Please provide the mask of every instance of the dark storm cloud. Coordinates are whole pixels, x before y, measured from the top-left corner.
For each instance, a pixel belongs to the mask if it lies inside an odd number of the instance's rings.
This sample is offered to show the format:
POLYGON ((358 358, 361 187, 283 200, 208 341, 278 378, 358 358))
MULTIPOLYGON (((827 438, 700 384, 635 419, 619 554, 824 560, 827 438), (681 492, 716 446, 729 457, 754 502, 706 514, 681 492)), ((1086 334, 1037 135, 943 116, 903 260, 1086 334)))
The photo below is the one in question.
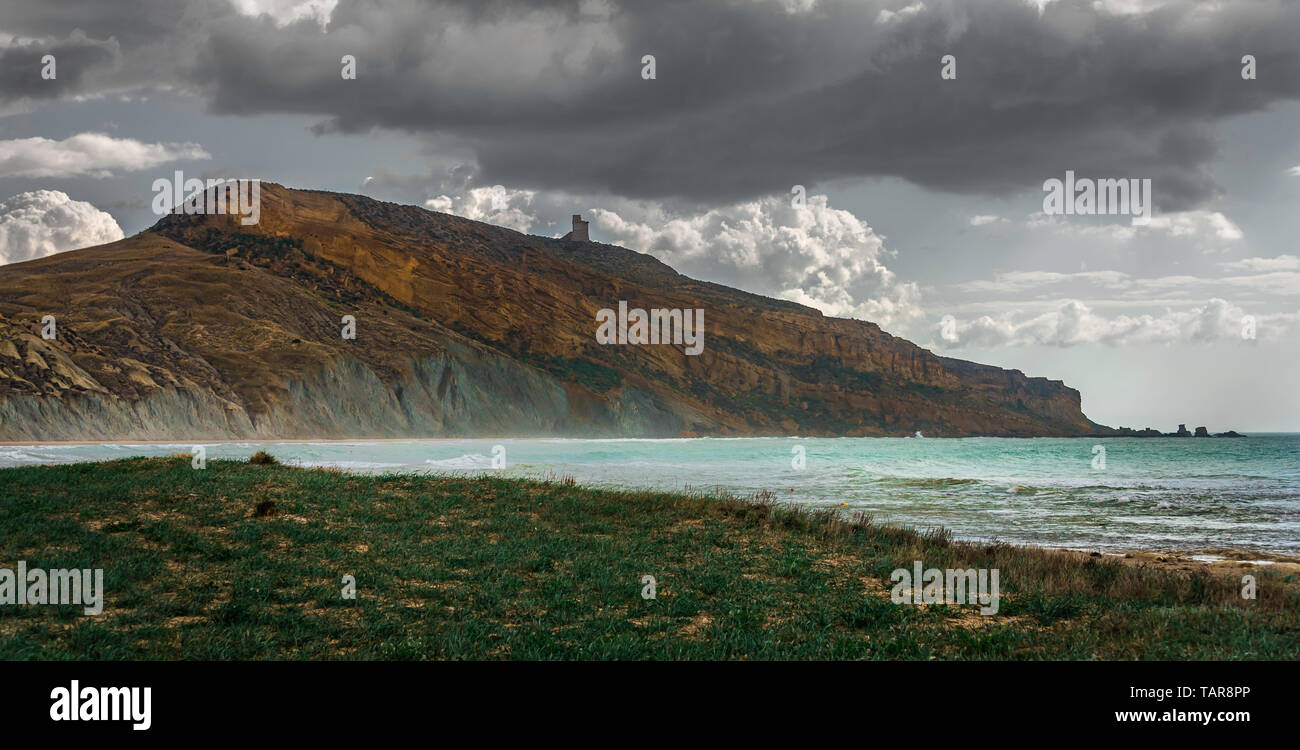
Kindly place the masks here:
MULTIPOLYGON (((474 154, 484 183, 718 204, 840 178, 895 175, 931 189, 988 195, 1033 188, 1071 168, 1081 175, 1151 177, 1161 211, 1192 207, 1217 191, 1207 169, 1217 153, 1214 123, 1300 95, 1300 4, 1290 2, 1170 3, 1146 13, 1115 15, 1085 0, 1059 0, 1043 9, 1017 0, 933 0, 911 12, 881 15, 882 5, 845 0, 746 2, 442 2, 414 0, 341 0, 326 30, 310 20, 278 25, 269 16, 211 15, 194 34, 193 53, 178 70, 217 114, 288 112, 322 116, 317 132, 365 133, 378 128, 426 134, 437 147, 474 154), (359 80, 340 79, 340 56, 356 55, 359 80), (1258 58, 1259 80, 1243 81, 1240 74, 1243 54, 1258 58), (958 80, 940 80, 940 57, 956 55, 958 80), (643 54, 656 55, 657 81, 641 80, 643 54)), ((900 12, 903 1, 882 6, 900 12)))
POLYGON ((66 38, 43 42, 27 41, 0 48, 0 102, 27 100, 52 99, 82 92, 96 72, 114 68, 119 50, 115 40, 98 41, 86 38, 83 34, 74 33, 66 38), (55 57, 53 80, 42 77, 45 66, 42 60, 47 54, 55 57))
POLYGON ((57 2, 42 0, 1 0, 0 5, 0 31, 25 37, 46 38, 62 38, 79 29, 91 37, 102 39, 112 38, 129 47, 138 47, 163 39, 185 36, 190 28, 208 18, 233 14, 233 9, 219 0, 117 0, 111 3, 100 0, 61 0, 57 2))

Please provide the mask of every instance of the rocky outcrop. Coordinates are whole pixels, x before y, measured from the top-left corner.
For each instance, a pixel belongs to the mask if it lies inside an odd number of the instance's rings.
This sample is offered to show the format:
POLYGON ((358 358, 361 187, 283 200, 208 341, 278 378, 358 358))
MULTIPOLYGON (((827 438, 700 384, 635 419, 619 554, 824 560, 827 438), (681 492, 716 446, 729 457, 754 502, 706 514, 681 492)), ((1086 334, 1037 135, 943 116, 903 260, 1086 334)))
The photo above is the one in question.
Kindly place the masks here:
POLYGON ((913 435, 1084 435, 1112 432, 1082 415, 1079 393, 1057 381, 935 355, 867 322, 830 318, 806 307, 684 277, 652 257, 614 246, 540 238, 411 206, 263 184, 260 224, 243 228, 230 216, 167 216, 150 230, 115 243, 0 268, 0 440, 375 437, 458 435, 913 435), (623 300, 631 307, 705 310, 704 351, 689 357, 681 345, 603 346, 595 341, 596 313, 623 300), (57 338, 40 338, 40 319, 48 313, 57 319, 57 338), (348 314, 355 319, 355 339, 341 335, 348 314))
POLYGON ((410 361, 407 375, 390 385, 358 360, 342 360, 303 379, 285 381, 285 398, 264 414, 252 414, 243 406, 212 397, 209 392, 166 388, 134 401, 101 392, 63 394, 59 396, 13 396, 0 402, 0 424, 6 441, 92 440, 300 439, 320 437, 389 438, 419 436, 548 436, 580 434, 607 437, 629 434, 675 434, 690 415, 679 415, 652 394, 632 388, 621 392, 616 400, 594 402, 576 410, 564 385, 538 371, 489 353, 457 348, 433 358, 410 361))
POLYGON ((1187 431, 1185 424, 1180 424, 1177 432, 1162 433, 1158 430, 1148 427, 1138 430, 1123 426, 1094 435, 1090 437, 1213 437, 1219 438, 1226 437, 1246 437, 1232 430, 1224 432, 1210 434, 1205 426, 1195 428, 1195 433, 1187 431))

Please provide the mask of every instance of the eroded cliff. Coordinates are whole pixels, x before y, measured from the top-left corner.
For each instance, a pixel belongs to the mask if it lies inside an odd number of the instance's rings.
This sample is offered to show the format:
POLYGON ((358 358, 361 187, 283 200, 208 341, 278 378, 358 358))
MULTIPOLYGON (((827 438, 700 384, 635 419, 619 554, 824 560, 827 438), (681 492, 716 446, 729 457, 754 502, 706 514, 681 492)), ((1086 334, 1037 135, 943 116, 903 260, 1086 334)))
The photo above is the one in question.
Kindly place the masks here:
POLYGON ((1105 431, 1082 415, 1079 393, 1059 382, 935 355, 865 322, 824 317, 815 310, 683 276, 649 256, 620 247, 537 237, 412 206, 262 184, 260 224, 244 228, 231 216, 168 216, 146 232, 118 242, 0 268, 0 440, 47 440, 590 435, 912 435, 1079 435, 1105 431), (596 312, 622 300, 631 307, 705 310, 705 349, 689 357, 680 345, 599 345, 594 338, 596 312), (40 337, 42 315, 56 316, 57 338, 40 337), (356 339, 341 337, 343 315, 356 317, 356 339))

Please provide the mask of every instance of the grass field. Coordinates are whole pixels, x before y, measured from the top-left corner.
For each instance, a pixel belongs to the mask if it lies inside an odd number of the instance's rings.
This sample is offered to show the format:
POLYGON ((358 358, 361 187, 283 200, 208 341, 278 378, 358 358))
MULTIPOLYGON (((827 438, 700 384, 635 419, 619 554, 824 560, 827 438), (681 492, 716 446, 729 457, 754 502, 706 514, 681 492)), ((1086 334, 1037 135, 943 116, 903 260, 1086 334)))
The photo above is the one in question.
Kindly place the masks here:
POLYGON ((952 542, 944 532, 927 533, 783 507, 771 499, 589 489, 564 481, 405 475, 374 476, 214 460, 202 471, 179 456, 0 470, 0 568, 104 568, 104 614, 87 617, 80 606, 0 606, 0 659, 1294 659, 1300 656, 1300 584, 1294 575, 1257 567, 1258 599, 1242 600, 1240 575, 1158 569, 1110 558, 1009 546, 952 542), (1002 597, 997 615, 980 616, 976 606, 892 604, 890 573, 918 561, 937 568, 998 568, 1002 597), (642 598, 643 575, 657 578, 656 599, 642 598), (341 578, 356 578, 357 598, 343 599, 341 578))

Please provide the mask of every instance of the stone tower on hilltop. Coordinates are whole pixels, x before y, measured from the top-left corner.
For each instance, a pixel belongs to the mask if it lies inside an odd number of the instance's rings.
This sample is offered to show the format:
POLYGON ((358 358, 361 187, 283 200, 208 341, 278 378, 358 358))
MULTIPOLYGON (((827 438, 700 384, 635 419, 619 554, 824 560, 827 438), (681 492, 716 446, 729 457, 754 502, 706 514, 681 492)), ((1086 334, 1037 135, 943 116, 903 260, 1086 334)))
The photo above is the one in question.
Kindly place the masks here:
POLYGON ((589 242, 589 222, 582 220, 580 214, 574 214, 572 217, 572 231, 561 238, 563 240, 572 240, 576 241, 589 242))

